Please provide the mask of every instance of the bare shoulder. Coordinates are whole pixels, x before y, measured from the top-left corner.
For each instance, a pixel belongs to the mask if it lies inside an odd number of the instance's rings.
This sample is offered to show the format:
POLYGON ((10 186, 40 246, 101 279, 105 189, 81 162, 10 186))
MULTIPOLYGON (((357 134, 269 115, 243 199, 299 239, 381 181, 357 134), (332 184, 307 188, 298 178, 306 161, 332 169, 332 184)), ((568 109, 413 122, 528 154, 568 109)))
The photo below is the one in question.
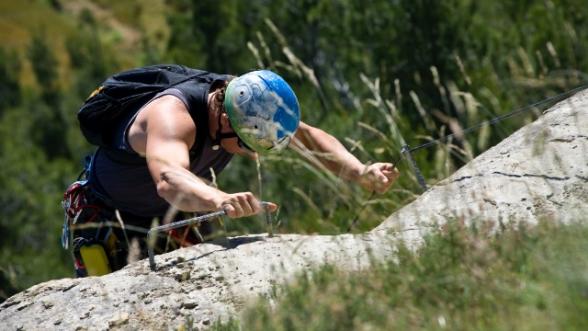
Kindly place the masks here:
MULTIPOLYGON (((149 127, 163 129, 173 129, 176 133, 180 134, 186 131, 196 131, 196 126, 185 104, 181 100, 174 96, 170 95, 166 95, 155 100, 148 104, 142 112, 145 120, 144 125, 146 125, 145 130, 149 130, 149 127)), ((140 122, 140 118, 136 119, 140 122)))
POLYGON ((134 150, 140 153, 144 151, 146 147, 147 138, 161 140, 181 140, 186 142, 191 147, 196 136, 196 126, 185 104, 177 97, 171 95, 167 95, 156 99, 146 105, 137 116, 136 120, 131 126, 128 133, 128 139, 134 150))

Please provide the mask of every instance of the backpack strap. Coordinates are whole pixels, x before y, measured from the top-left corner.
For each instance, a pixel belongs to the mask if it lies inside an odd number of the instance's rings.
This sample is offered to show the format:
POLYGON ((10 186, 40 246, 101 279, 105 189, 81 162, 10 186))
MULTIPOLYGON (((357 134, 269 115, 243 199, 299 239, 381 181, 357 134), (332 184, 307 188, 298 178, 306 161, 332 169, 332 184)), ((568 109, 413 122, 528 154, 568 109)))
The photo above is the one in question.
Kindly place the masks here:
MULTIPOLYGON (((121 108, 128 107, 132 107, 137 100, 145 100, 146 103, 158 94, 170 88, 175 88, 181 91, 185 95, 189 112, 197 128, 195 142, 189 152, 189 157, 191 162, 201 155, 207 138, 208 130, 208 113, 206 107, 207 103, 206 96, 210 89, 231 78, 231 75, 217 74, 189 68, 181 65, 157 65, 150 67, 146 67, 149 72, 157 72, 152 69, 160 69, 170 74, 165 78, 169 83, 149 91, 136 93, 131 96, 110 100, 121 108)), ((145 158, 133 152, 123 150, 115 147, 110 144, 104 143, 104 139, 99 142, 95 142, 108 158, 118 163, 133 165, 140 165, 145 164, 145 158)), ((116 75, 107 80, 105 84, 116 85, 116 81, 132 80, 130 79, 139 77, 133 75, 133 71, 128 71, 116 75)), ((161 79, 151 75, 143 83, 148 84, 148 80, 161 79)), ((101 91, 97 94, 102 94, 101 91)))

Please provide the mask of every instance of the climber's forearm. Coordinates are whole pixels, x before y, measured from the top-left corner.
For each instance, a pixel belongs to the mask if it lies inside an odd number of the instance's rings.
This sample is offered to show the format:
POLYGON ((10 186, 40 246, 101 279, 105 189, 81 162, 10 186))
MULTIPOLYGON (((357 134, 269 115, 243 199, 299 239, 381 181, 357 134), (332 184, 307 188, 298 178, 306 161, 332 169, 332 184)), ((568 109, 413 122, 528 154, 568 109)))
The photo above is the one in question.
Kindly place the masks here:
POLYGON ((161 172, 161 177, 157 184, 157 191, 160 196, 173 206, 183 211, 194 212, 200 212, 216 210, 220 209, 223 201, 227 200, 228 194, 217 189, 211 186, 185 169, 181 168, 167 169, 161 172))
POLYGON ((378 162, 367 166, 362 163, 345 148, 336 138, 317 128, 301 123, 300 128, 297 132, 292 147, 301 151, 308 156, 309 159, 317 161, 326 168, 335 174, 347 180, 356 182, 365 189, 369 191, 375 191, 379 193, 383 193, 387 191, 399 176, 398 170, 390 163, 382 163, 378 162))
POLYGON ((300 148, 309 150, 318 161, 329 170, 335 174, 347 180, 354 181, 358 181, 365 169, 365 165, 360 161, 343 146, 340 141, 331 135, 320 129, 313 127, 301 122, 300 126, 295 135, 295 139, 293 148, 300 148))

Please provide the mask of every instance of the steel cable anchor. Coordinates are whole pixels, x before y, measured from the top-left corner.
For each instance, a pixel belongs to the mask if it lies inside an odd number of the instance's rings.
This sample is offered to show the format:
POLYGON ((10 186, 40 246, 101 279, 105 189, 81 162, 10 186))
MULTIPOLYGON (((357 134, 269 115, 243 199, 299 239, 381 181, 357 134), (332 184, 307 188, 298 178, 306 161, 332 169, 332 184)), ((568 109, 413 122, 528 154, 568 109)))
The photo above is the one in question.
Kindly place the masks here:
MULTIPOLYGON (((156 265, 154 257, 155 236, 160 232, 167 231, 181 227, 199 224, 213 218, 226 215, 225 209, 203 215, 190 218, 176 222, 153 227, 147 232, 147 241, 149 261, 149 266, 152 271, 156 271, 156 265)), ((268 228, 268 236, 273 237, 273 219, 269 210, 270 203, 262 200, 261 204, 265 211, 266 215, 266 221, 268 228)))
POLYGON ((425 191, 427 190, 427 186, 424 178, 421 172, 412 156, 411 150, 409 146, 409 145, 406 144, 402 147, 401 152, 406 158, 412 171, 414 172, 418 182, 422 189, 425 191))

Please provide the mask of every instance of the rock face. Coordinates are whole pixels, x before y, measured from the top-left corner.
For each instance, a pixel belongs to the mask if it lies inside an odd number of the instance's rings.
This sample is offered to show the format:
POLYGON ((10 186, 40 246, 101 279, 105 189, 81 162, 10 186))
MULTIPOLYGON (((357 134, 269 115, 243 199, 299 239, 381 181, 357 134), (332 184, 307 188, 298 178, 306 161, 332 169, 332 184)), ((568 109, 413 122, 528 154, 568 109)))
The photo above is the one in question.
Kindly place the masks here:
POLYGON ((479 156, 448 178, 440 182, 423 194, 415 201, 392 215, 372 232, 377 232, 398 229, 416 229, 427 232, 427 226, 444 222, 448 219, 462 218, 466 221, 489 220, 499 221, 522 220, 534 222, 541 218, 563 221, 582 220, 588 206, 588 90, 584 90, 570 98, 559 103, 545 112, 541 118, 519 130, 497 145, 479 156))
POLYGON ((299 272, 324 263, 331 263, 350 270, 368 266, 371 259, 393 256, 395 242, 402 240, 415 249, 422 240, 422 236, 449 219, 458 218, 469 222, 522 220, 534 222, 543 217, 558 221, 583 220, 588 213, 588 91, 583 91, 551 108, 537 121, 524 127, 462 168, 449 178, 435 185, 415 201, 392 215, 372 231, 359 235, 317 236, 283 235, 270 238, 265 235, 237 237, 182 249, 156 257, 158 272, 151 272, 146 260, 132 264, 117 272, 101 277, 55 280, 37 285, 10 298, 0 306, 0 324, 5 330, 62 329, 80 330, 133 329, 174 329, 181 325, 191 325, 204 329, 217 319, 236 315, 249 299, 269 293, 273 285, 283 283, 299 272))

